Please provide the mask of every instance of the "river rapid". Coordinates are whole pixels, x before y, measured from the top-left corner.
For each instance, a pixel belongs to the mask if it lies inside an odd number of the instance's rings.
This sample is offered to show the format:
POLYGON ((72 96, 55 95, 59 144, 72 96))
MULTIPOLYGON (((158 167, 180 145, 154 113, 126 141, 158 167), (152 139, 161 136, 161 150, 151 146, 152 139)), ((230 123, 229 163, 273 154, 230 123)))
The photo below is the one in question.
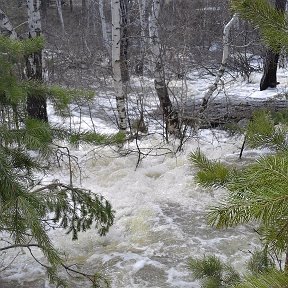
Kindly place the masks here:
MULTIPOLYGON (((113 288, 151 287, 160 288, 177 287, 181 288, 200 287, 199 283, 193 280, 187 268, 188 257, 195 258, 213 254, 230 263, 239 271, 245 271, 245 264, 250 256, 249 251, 253 251, 260 244, 251 226, 244 226, 222 230, 218 230, 207 225, 206 220, 207 209, 225 197, 226 192, 222 189, 204 189, 195 183, 194 178, 196 171, 189 161, 189 153, 199 148, 211 159, 219 159, 230 163, 235 161, 239 163, 238 156, 242 142, 242 138, 231 138, 224 132, 213 130, 202 130, 185 144, 184 151, 175 156, 171 151, 175 150, 175 144, 163 144, 161 136, 151 136, 139 142, 142 151, 149 151, 149 155, 142 160, 137 168, 138 155, 135 143, 129 143, 125 149, 130 152, 124 158, 108 147, 101 148, 88 152, 91 147, 79 147, 73 151, 78 157, 82 167, 82 185, 96 193, 101 194, 111 202, 116 214, 115 222, 106 236, 101 237, 92 229, 80 235, 78 241, 72 241, 70 236, 60 232, 49 231, 51 238, 69 265, 78 263, 75 267, 86 273, 100 272, 109 279, 113 288)), ((50 288, 55 287, 49 283, 44 269, 32 259, 28 251, 20 250, 1 254, 1 276, 0 288, 13 287, 43 287, 50 288)), ((69 287, 89 287, 89 283, 77 278, 69 278, 69 287)), ((63 181, 69 178, 64 170, 53 173, 63 181)), ((257 151, 245 151, 243 162, 256 154, 257 151)), ((44 261, 40 252, 35 250, 35 255, 44 261)), ((67 277, 64 271, 62 276, 67 277)))

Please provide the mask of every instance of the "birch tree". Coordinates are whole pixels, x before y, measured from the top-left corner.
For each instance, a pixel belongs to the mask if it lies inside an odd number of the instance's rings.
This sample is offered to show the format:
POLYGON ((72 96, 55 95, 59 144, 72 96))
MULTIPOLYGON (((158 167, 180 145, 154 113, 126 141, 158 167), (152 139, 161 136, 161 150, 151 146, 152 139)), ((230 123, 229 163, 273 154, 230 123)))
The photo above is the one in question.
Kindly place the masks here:
POLYGON ((138 2, 139 15, 140 25, 140 45, 139 58, 136 64, 135 70, 136 74, 141 75, 143 75, 144 64, 145 44, 146 33, 147 27, 148 19, 146 19, 147 4, 147 0, 137 0, 138 2))
POLYGON ((103 42, 104 46, 106 50, 109 55, 110 57, 111 55, 111 50, 110 41, 108 37, 107 29, 107 25, 106 18, 104 12, 104 0, 99 0, 98 8, 99 10, 100 18, 101 22, 101 26, 103 42))
POLYGON ((3 10, 0 9, 0 24, 1 34, 5 34, 6 35, 10 38, 13 39, 17 39, 17 35, 16 31, 15 31, 13 26, 9 19, 3 11, 3 10))
MULTIPOLYGON (((76 240, 80 232, 95 227, 100 236, 105 235, 112 224, 114 219, 114 212, 109 202, 99 195, 82 187, 75 186, 71 163, 75 160, 71 154, 66 152, 66 148, 58 145, 50 145, 62 142, 68 143, 72 140, 71 133, 77 138, 81 134, 86 137, 86 132, 82 134, 75 130, 75 134, 70 130, 57 128, 57 133, 48 123, 29 118, 23 111, 23 101, 29 91, 38 89, 31 82, 19 78, 17 73, 13 73, 13 66, 25 58, 27 53, 41 49, 42 43, 39 39, 7 40, 3 35, 0 39, 1 44, 0 63, 1 70, 0 77, 0 129, 1 133, 0 148, 0 237, 1 269, 6 258, 5 250, 14 250, 17 258, 19 248, 26 250, 36 260, 35 264, 45 269, 47 273, 46 277, 57 287, 69 287, 68 283, 62 279, 58 272, 65 270, 86 277, 94 287, 108 287, 102 276, 90 275, 65 264, 65 259, 54 246, 48 231, 53 227, 53 231, 64 231, 71 235, 72 240, 76 240), (42 183, 44 176, 51 173, 51 165, 47 165, 50 160, 58 165, 64 164, 63 168, 71 172, 68 182, 51 181, 42 183), (34 249, 40 249, 36 254, 34 249), (34 154, 30 154, 32 149, 34 154)), ((56 106, 68 109, 72 99, 71 93, 60 88, 62 96, 58 95, 54 99, 53 87, 41 87, 51 95, 52 103, 56 106)), ((99 135, 102 143, 103 135, 99 135)), ((96 132, 92 138, 97 137, 96 132)), ((12 283, 10 287, 15 287, 12 283)))
POLYGON ((121 43, 120 47, 121 67, 122 82, 126 83, 129 81, 129 77, 128 58, 128 50, 129 44, 128 31, 129 15, 128 17, 129 7, 129 0, 120 0, 120 5, 121 15, 120 20, 121 18, 121 43))
POLYGON ((83 28, 86 28, 88 24, 88 4, 86 0, 82 0, 82 9, 81 7, 82 11, 81 10, 82 18, 82 22, 83 28))
POLYGON ((114 86, 116 94, 116 101, 118 116, 118 125, 120 131, 126 131, 127 127, 127 120, 125 104, 125 96, 122 79, 121 72, 121 13, 120 0, 112 0, 111 4, 112 16, 112 64, 113 76, 114 86))
POLYGON ((65 32, 65 28, 63 16, 62 7, 62 1, 60 0, 56 0, 56 3, 57 11, 61 25, 62 31, 65 32))
POLYGON ((49 0, 41 0, 41 10, 42 16, 45 20, 47 16, 47 10, 49 6, 49 0))
POLYGON ((167 132, 174 134, 179 134, 179 123, 178 114, 173 108, 171 100, 170 100, 167 86, 164 75, 163 60, 162 50, 160 41, 159 36, 159 26, 160 0, 152 0, 152 7, 149 22, 149 30, 151 41, 151 49, 154 67, 154 84, 155 88, 160 104, 162 111, 165 124, 165 128, 167 132))
POLYGON ((215 90, 216 90, 221 79, 224 74, 229 56, 229 39, 230 31, 234 24, 238 21, 239 17, 237 13, 235 13, 231 19, 225 26, 223 32, 223 51, 221 64, 219 69, 217 73, 213 84, 211 84, 208 88, 204 93, 204 94, 200 111, 203 112, 207 107, 209 101, 215 90))
MULTIPOLYGON (((42 32, 41 27, 40 4, 40 0, 27 0, 28 18, 29 38, 34 38, 41 37, 42 32)), ((30 117, 45 121, 48 121, 47 109, 46 104, 46 99, 44 95, 37 95, 36 89, 34 93, 35 94, 29 93, 27 99, 27 112, 30 117)), ((27 75, 28 80, 31 80, 41 82, 43 81, 42 60, 42 50, 35 52, 28 56, 26 61, 27 75)))

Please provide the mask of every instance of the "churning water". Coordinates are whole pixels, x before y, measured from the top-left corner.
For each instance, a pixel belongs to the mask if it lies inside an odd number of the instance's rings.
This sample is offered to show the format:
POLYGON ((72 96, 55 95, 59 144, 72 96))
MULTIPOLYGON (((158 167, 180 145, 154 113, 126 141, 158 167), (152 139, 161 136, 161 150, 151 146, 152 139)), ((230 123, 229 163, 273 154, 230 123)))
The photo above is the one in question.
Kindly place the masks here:
MULTIPOLYGON (((144 158, 136 170, 137 158, 136 147, 130 144, 130 154, 124 157, 117 157, 108 147, 88 153, 85 147, 75 151, 83 165, 82 185, 105 196, 112 204, 116 212, 115 223, 106 237, 99 237, 93 229, 81 234, 77 241, 71 241, 70 236, 53 231, 49 232, 55 244, 66 258, 68 264, 78 263, 76 267, 86 273, 101 272, 109 278, 113 288, 143 287, 199 287, 199 283, 193 280, 187 269, 187 258, 214 254, 233 265, 242 272, 245 264, 250 255, 248 251, 253 250, 258 244, 257 238, 251 227, 238 227, 234 229, 217 230, 208 226, 205 217, 207 209, 223 198, 226 192, 221 189, 205 190, 194 183, 195 170, 189 163, 189 153, 199 147, 209 158, 222 159, 229 161, 237 159, 241 143, 240 139, 232 139, 222 132, 205 130, 187 142, 184 152, 175 157, 167 150, 174 149, 172 145, 163 145, 159 151, 160 141, 155 135, 141 142, 142 151, 150 151, 150 155, 144 158)), ((1 271, 2 287, 52 287, 48 281, 43 268, 37 264, 25 249, 1 255, 3 267, 7 266, 5 270, 1 271), (20 255, 9 265, 16 253, 20 255)), ((73 277, 71 287, 89 287, 87 283, 73 277)), ((68 176, 64 172, 56 172, 63 179, 68 176)), ((41 254, 35 250, 36 255, 43 261, 41 254)))

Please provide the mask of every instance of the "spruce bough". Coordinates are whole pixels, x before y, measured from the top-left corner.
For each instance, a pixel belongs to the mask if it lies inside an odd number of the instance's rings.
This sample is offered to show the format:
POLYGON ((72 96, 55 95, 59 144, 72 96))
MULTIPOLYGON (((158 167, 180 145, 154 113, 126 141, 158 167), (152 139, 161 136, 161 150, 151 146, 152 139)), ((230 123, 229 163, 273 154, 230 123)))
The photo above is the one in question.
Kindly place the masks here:
POLYGON ((71 234, 73 240, 77 239, 79 233, 95 227, 101 236, 107 233, 114 220, 114 212, 109 202, 105 198, 86 189, 75 187, 73 181, 73 172, 70 165, 70 180, 68 184, 55 181, 45 185, 41 185, 41 178, 53 164, 65 155, 69 164, 73 160, 68 148, 59 146, 60 141, 64 140, 74 144, 82 141, 95 144, 119 143, 125 139, 120 135, 114 136, 99 135, 93 132, 81 133, 77 131, 67 130, 52 126, 49 123, 27 117, 26 104, 27 95, 32 91, 34 95, 46 95, 55 106, 55 110, 64 115, 70 104, 75 98, 84 97, 91 100, 91 93, 85 93, 77 91, 70 91, 57 87, 47 87, 40 83, 30 81, 26 83, 21 77, 21 72, 16 69, 23 63, 25 56, 43 47, 43 39, 12 40, 5 37, 0 37, 0 169, 0 233, 9 240, 9 246, 3 242, 0 251, 4 251, 18 247, 27 248, 33 257, 32 247, 39 247, 49 262, 40 264, 45 267, 51 282, 63 287, 67 284, 59 277, 57 271, 60 266, 68 271, 77 273, 89 279, 94 287, 106 287, 110 284, 99 274, 89 275, 65 265, 54 246, 48 234, 49 229, 64 228, 67 234, 71 234))
MULTIPOLYGON (((208 214, 208 223, 218 228, 226 228, 250 222, 258 225, 257 230, 265 247, 269 250, 279 254, 286 253, 286 260, 284 271, 276 271, 273 269, 263 273, 262 276, 256 275, 246 277, 244 281, 239 287, 272 287, 262 283, 271 283, 272 276, 280 283, 284 283, 287 279, 288 257, 287 253, 288 245, 288 189, 288 145, 286 140, 287 130, 287 122, 279 123, 279 119, 285 120, 285 113, 280 118, 277 113, 277 125, 271 113, 266 111, 257 111, 253 116, 246 128, 244 132, 246 139, 246 145, 255 148, 268 147, 272 152, 254 160, 249 164, 241 168, 237 168, 223 164, 223 163, 210 160, 199 150, 191 154, 191 161, 199 170, 196 176, 196 180, 202 185, 209 187, 221 186, 227 188, 228 193, 226 198, 221 200, 219 204, 209 209, 208 214), (253 286, 253 283, 259 283, 259 286, 253 286)), ((288 287, 278 284, 273 287, 288 287)))

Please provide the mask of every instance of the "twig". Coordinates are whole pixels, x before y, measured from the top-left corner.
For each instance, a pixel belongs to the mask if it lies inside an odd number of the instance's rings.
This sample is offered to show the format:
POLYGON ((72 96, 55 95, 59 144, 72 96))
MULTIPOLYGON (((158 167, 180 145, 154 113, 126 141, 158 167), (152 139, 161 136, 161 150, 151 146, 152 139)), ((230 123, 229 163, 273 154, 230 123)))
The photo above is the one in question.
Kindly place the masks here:
POLYGON ((4 251, 10 249, 23 247, 22 248, 36 247, 41 248, 38 244, 15 244, 13 245, 8 246, 1 248, 0 247, 0 251, 4 251))

